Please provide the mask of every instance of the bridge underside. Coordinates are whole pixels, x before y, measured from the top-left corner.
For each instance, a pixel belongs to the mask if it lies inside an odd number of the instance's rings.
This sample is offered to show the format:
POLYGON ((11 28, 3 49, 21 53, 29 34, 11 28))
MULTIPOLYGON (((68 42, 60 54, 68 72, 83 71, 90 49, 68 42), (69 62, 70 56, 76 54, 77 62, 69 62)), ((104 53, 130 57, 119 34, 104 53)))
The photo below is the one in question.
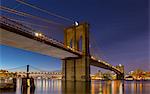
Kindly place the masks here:
POLYGON ((77 57, 79 56, 75 54, 68 51, 62 49, 58 47, 54 47, 53 45, 49 45, 43 42, 38 41, 34 39, 23 36, 10 31, 8 31, 4 29, 0 28, 0 43, 1 45, 5 45, 13 47, 18 48, 25 50, 34 52, 39 53, 41 54, 50 56, 62 59, 69 57, 77 57))
POLYGON ((120 72, 113 68, 103 63, 99 62, 95 61, 97 60, 90 59, 90 65, 98 67, 112 71, 113 71, 118 74, 120 74, 120 72))
POLYGON ((107 65, 100 62, 95 61, 97 60, 90 59, 90 65, 98 67, 112 71, 116 73, 117 75, 117 79, 119 80, 124 79, 124 73, 122 73, 119 71, 107 65))

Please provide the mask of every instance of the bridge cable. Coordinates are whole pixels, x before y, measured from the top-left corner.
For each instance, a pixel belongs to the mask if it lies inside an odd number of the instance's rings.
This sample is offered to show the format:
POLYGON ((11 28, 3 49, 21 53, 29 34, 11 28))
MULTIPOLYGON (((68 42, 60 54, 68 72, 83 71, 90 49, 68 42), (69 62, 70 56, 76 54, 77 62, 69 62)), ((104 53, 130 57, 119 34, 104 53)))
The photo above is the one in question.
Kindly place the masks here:
POLYGON ((96 41, 92 36, 91 38, 90 38, 92 43, 93 43, 94 46, 90 47, 92 49, 90 49, 93 53, 95 49, 96 51, 96 53, 95 54, 97 58, 101 59, 101 55, 100 57, 97 53, 101 53, 100 50, 101 49, 98 49, 96 41), (93 47, 94 47, 94 48, 93 49, 93 47))
POLYGON ((7 70, 10 71, 8 70, 13 70, 23 68, 27 67, 26 66, 25 64, 24 66, 14 67, 16 68, 5 69, 7 70))
POLYGON ((60 25, 58 26, 64 27, 64 25, 59 23, 54 22, 47 19, 46 19, 36 16, 23 12, 12 9, 4 6, 0 6, 0 9, 14 14, 19 15, 26 17, 26 16, 29 17, 43 21, 48 23, 53 24, 60 25))
POLYGON ((6 17, 11 20, 16 22, 23 23, 29 25, 31 25, 41 27, 46 29, 50 28, 47 26, 43 26, 38 24, 30 23, 32 22, 27 22, 22 20, 16 19, 6 16, 3 17, 6 17))
POLYGON ((23 1, 24 0, 15 0, 20 3, 28 6, 41 11, 48 14, 62 19, 72 22, 75 22, 73 20, 59 15, 55 14, 44 9, 42 9, 38 7, 23 1))
POLYGON ((49 71, 41 69, 38 68, 30 65, 30 67, 41 72, 49 72, 49 71))
MULTIPOLYGON (((97 40, 96 42, 95 37, 90 38, 92 39, 92 43, 94 43, 94 47, 97 52, 98 50, 98 53, 102 53, 101 54, 103 53, 99 50, 101 50, 99 46, 98 45, 97 40)), ((99 58, 100 56, 100 58, 102 57, 97 54, 99 58)), ((92 34, 91 33, 91 35, 92 35, 92 34)), ((106 58, 107 58, 107 57, 106 56, 106 58)))
MULTIPOLYGON (((94 39, 95 38, 90 38, 95 41, 92 41, 92 43, 96 44, 94 47, 98 50, 95 51, 101 51, 99 50, 100 48, 98 45, 97 47, 97 43, 94 39)), ((111 66, 113 66, 113 65, 103 60, 102 61, 106 63, 107 63, 111 66)), ((108 57, 104 57, 107 58, 108 61, 110 59, 108 57)), ((116 66, 114 66, 114 67, 115 67, 116 66)))
MULTIPOLYGON (((92 38, 94 37, 90 38, 92 39, 92 43, 95 43, 93 44, 95 49, 96 49, 97 52, 101 53, 103 52, 100 52, 100 48, 97 44, 96 40, 94 38, 96 37, 92 38)), ((95 55, 99 57, 96 59, 99 59, 106 63, 107 63, 112 66, 112 65, 107 62, 100 57, 102 56, 100 56, 97 54, 95 55)), ((92 48, 91 50, 94 52, 92 48)), ((108 58, 107 57, 107 59, 108 59, 108 58)))

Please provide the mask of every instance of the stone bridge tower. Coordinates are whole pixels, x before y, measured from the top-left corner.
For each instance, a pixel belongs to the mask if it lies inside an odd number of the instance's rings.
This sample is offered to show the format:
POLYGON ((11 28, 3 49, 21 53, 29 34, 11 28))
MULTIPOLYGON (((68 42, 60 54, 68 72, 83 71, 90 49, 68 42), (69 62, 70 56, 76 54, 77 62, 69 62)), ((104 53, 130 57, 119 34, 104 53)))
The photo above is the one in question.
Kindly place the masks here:
POLYGON ((64 40, 65 46, 68 46, 74 49, 74 50, 78 50, 79 52, 79 49, 82 53, 82 56, 81 57, 73 58, 74 57, 67 58, 63 60, 62 70, 63 74, 63 80, 78 81, 89 81, 90 79, 90 66, 89 62, 90 64, 89 56, 90 58, 89 47, 89 25, 86 23, 82 23, 77 26, 73 26, 65 29, 64 32, 64 40))
POLYGON ((124 65, 118 64, 120 65, 114 66, 122 72, 121 74, 117 74, 117 79, 119 80, 123 80, 124 78, 124 65))

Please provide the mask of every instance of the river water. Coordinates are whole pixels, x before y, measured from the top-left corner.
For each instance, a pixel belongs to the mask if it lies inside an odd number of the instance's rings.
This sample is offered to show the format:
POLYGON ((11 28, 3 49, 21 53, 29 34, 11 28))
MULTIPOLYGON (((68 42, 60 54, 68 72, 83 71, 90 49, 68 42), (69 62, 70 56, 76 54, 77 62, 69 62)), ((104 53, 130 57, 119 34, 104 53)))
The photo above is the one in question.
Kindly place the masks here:
POLYGON ((16 90, 2 90, 1 89, 0 94, 150 94, 150 81, 118 81, 120 80, 112 81, 105 81, 93 80, 90 82, 64 82, 60 80, 49 80, 47 79, 35 80, 35 86, 36 86, 35 90, 33 90, 29 88, 26 90, 21 90, 21 80, 17 79, 17 85, 16 90))

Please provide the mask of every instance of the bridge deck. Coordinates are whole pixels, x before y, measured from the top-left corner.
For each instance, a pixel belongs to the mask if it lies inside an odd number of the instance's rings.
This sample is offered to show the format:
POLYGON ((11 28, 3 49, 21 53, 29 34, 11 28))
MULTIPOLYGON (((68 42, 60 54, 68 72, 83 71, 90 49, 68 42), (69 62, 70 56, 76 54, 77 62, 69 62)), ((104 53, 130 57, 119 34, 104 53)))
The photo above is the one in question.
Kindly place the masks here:
POLYGON ((50 45, 49 45, 43 42, 38 41, 34 39, 30 38, 17 34, 13 32, 12 32, 14 30, 12 29, 11 28, 12 31, 8 31, 9 30, 4 29, 3 30, 1 25, 0 32, 0 44, 14 47, 22 49, 29 51, 35 52, 38 53, 45 55, 46 55, 62 59, 69 57, 78 57, 78 55, 77 54, 70 51, 64 49, 58 46, 59 47, 54 47, 57 46, 52 44, 50 45))
POLYGON ((108 63, 103 61, 99 62, 98 60, 95 60, 91 58, 90 61, 90 65, 98 67, 109 70, 113 71, 118 74, 121 74, 120 70, 117 69, 113 66, 108 63))

